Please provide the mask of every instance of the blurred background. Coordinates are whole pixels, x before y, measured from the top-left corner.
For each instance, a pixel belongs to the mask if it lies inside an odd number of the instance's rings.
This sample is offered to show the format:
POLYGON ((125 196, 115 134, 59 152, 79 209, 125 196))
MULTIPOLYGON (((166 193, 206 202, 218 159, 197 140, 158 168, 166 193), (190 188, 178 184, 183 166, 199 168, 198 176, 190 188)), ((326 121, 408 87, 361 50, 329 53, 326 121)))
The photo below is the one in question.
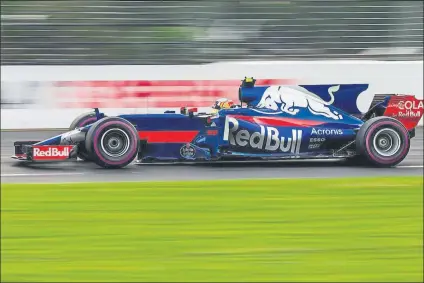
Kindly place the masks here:
POLYGON ((319 60, 323 59, 386 60, 423 60, 423 1, 375 1, 345 0, 323 1, 271 1, 267 0, 231 1, 208 0, 178 1, 22 1, 1 1, 1 65, 18 65, 141 64, 196 64, 232 60, 319 60))
POLYGON ((369 93, 411 93, 422 99, 423 89, 423 1, 353 0, 316 1, 250 0, 120 1, 116 0, 54 1, 1 0, 1 129, 15 129, 2 132, 1 149, 2 154, 1 237, 2 278, 6 281, 147 281, 248 281, 331 281, 340 282, 401 281, 418 282, 423 276, 423 179, 422 172, 423 140, 422 127, 412 142, 408 160, 400 171, 348 167, 340 168, 329 165, 280 167, 272 165, 213 167, 158 167, 103 173, 86 163, 72 167, 25 168, 8 161, 16 140, 41 140, 53 136, 57 129, 68 128, 73 120, 90 108, 99 107, 109 116, 150 108, 150 112, 193 104, 210 107, 218 97, 238 97, 239 80, 255 71, 264 84, 321 84, 364 82, 370 83, 369 93), (199 183, 79 184, 71 182, 123 180, 168 180, 199 179, 199 183), (260 61, 245 68, 244 63, 192 66, 225 61, 260 61), (241 181, 244 177, 274 176, 273 180, 241 181), (399 176, 395 179, 358 177, 374 175, 399 176), (327 60, 353 60, 348 63, 327 64, 327 60), (405 63, 370 62, 370 60, 409 61, 405 63), (306 176, 312 180, 274 180, 306 176), (38 181, 62 183, 58 185, 31 184, 38 181), (4 182, 29 182, 15 186, 4 182), (308 61, 324 60, 315 66, 308 61), (323 179, 334 176, 352 179, 323 179))

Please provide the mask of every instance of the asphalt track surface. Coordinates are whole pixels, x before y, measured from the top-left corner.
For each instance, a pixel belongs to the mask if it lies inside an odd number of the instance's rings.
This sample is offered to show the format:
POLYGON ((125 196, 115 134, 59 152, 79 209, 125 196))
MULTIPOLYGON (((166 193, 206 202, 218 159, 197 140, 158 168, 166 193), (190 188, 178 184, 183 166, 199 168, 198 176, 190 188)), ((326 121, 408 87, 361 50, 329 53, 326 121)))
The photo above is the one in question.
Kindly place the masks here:
POLYGON ((423 126, 417 129, 416 137, 412 139, 410 152, 404 161, 395 168, 373 168, 349 166, 339 161, 282 161, 222 163, 208 164, 170 164, 162 165, 152 164, 138 165, 132 164, 125 168, 117 170, 109 170, 101 168, 94 164, 83 162, 67 162, 33 165, 29 166, 9 157, 14 154, 13 142, 20 140, 42 140, 61 133, 61 131, 1 131, 1 183, 58 183, 81 182, 107 182, 192 180, 274 178, 316 178, 370 176, 423 176, 423 126))

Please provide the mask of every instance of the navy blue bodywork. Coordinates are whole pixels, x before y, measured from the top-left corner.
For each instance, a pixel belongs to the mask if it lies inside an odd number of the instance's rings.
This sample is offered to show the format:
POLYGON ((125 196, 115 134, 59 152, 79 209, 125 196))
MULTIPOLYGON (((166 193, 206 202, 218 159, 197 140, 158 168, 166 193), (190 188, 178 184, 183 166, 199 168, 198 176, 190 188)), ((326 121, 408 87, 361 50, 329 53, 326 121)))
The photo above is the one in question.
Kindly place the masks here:
MULTIPOLYGON (((239 108, 223 109, 214 115, 188 115, 172 113, 156 114, 124 115, 119 116, 135 125, 143 140, 143 132, 181 132, 180 136, 188 138, 174 141, 154 142, 147 140, 139 158, 141 162, 150 161, 186 161, 217 160, 225 158, 259 158, 264 159, 332 157, 355 155, 354 148, 348 146, 354 139, 358 130, 364 122, 352 114, 362 114, 356 106, 356 100, 359 94, 368 88, 368 85, 340 85, 340 93, 333 102, 340 107, 330 105, 326 106, 344 117, 338 121, 331 118, 311 113, 308 109, 302 107, 296 115, 289 114, 276 110, 256 107, 268 86, 240 87, 240 100, 246 103, 239 108), (252 147, 248 135, 252 137, 255 132, 257 136, 263 136, 262 147, 259 138, 257 142, 253 141, 256 146, 252 147), (288 145, 296 144, 297 148, 287 150, 288 145), (234 120, 238 125, 238 129, 234 132, 234 120), (186 132, 198 132, 192 137, 186 132), (276 145, 278 139, 280 146, 276 145), (269 147, 267 143, 270 138, 269 147)), ((327 92, 332 85, 325 85, 319 86, 301 86, 312 92, 324 100, 329 100, 327 92)))
MULTIPOLYGON (((362 113, 357 106, 357 98, 368 88, 368 84, 342 85, 300 85, 291 90, 283 86, 273 89, 269 86, 242 86, 239 90, 240 105, 235 108, 221 110, 215 113, 195 113, 191 112, 177 113, 170 111, 161 114, 128 114, 118 116, 132 123, 139 133, 141 144, 138 157, 138 162, 171 161, 209 161, 230 158, 257 158, 264 159, 349 157, 355 155, 355 148, 353 144, 357 132, 364 122, 363 118, 368 113, 362 113), (291 93, 292 97, 286 98, 285 93, 291 93)), ((36 145, 49 145, 78 144, 91 126, 83 127, 34 144, 36 145)), ((387 102, 384 98, 368 108, 384 111, 387 102)), ((96 109, 96 118, 100 119, 105 116, 96 109)))

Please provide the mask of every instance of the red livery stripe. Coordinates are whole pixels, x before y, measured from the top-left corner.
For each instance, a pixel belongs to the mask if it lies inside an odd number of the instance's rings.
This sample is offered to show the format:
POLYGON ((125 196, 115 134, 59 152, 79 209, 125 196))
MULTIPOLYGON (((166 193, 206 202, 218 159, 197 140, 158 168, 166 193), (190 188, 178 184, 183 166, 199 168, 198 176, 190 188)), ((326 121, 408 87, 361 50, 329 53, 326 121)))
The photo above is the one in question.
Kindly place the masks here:
POLYGON ((277 117, 265 117, 247 116, 237 115, 233 115, 231 116, 237 119, 243 120, 261 125, 269 126, 292 127, 304 127, 315 126, 323 124, 323 122, 313 120, 299 119, 295 118, 277 117))
POLYGON ((192 141, 197 135, 200 131, 140 131, 139 134, 140 139, 147 140, 148 143, 188 143, 192 141))

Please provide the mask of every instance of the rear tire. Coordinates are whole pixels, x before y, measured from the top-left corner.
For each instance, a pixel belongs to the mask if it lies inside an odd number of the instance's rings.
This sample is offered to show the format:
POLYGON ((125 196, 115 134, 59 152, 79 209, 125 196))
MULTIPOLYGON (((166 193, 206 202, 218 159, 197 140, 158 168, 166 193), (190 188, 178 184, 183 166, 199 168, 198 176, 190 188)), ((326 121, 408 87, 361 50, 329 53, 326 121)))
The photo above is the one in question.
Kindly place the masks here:
POLYGON ((86 148, 91 160, 101 167, 108 168, 121 168, 126 166, 132 162, 136 158, 139 147, 139 143, 138 132, 132 124, 126 120, 118 117, 107 117, 98 121, 91 126, 86 136, 85 147, 86 148))
POLYGON ((357 153, 369 164, 380 167, 392 167, 402 162, 409 152, 410 146, 410 139, 408 130, 396 119, 389 117, 375 117, 365 122, 360 129, 356 137, 356 145, 357 153))
MULTIPOLYGON (((77 128, 83 127, 93 123, 96 122, 97 118, 95 114, 96 113, 90 112, 88 113, 84 113, 75 118, 71 124, 69 128, 69 130, 73 130, 77 128)), ((92 161, 87 151, 86 150, 85 145, 86 144, 82 143, 80 145, 79 143, 77 157, 84 161, 92 161)))

